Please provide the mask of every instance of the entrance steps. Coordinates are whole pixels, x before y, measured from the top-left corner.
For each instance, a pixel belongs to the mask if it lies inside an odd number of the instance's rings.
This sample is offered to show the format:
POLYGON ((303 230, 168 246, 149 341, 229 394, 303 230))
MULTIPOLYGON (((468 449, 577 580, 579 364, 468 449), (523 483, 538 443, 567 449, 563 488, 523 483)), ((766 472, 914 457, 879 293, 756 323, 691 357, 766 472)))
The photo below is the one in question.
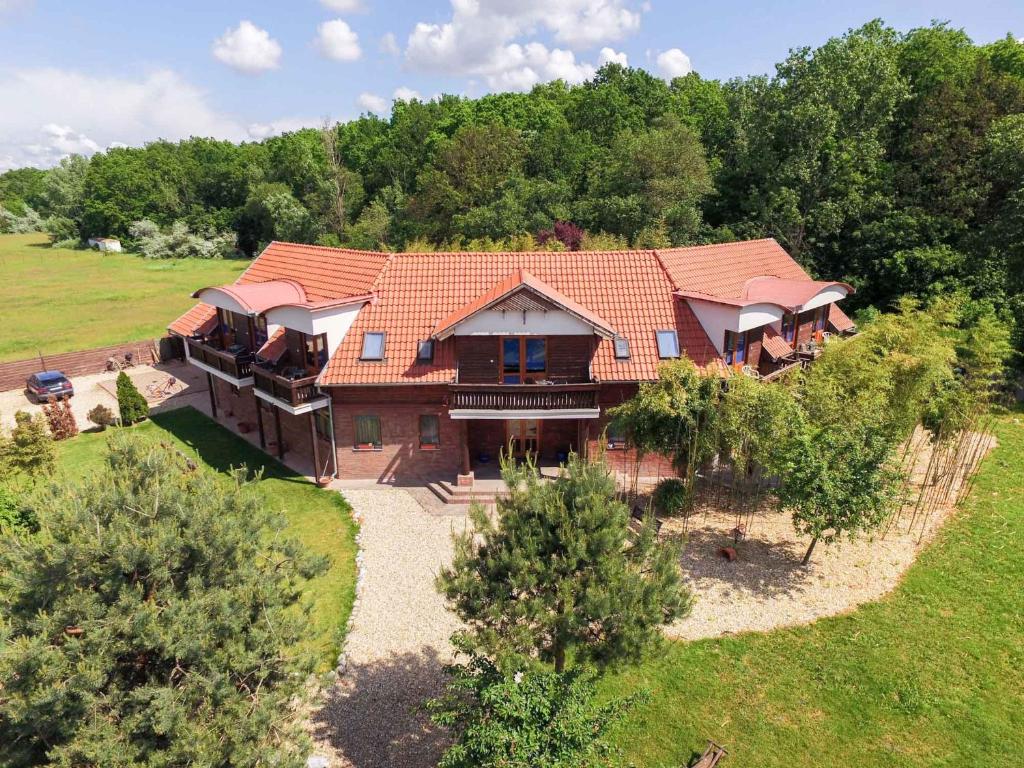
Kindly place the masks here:
POLYGON ((442 501, 448 504, 463 504, 468 505, 472 503, 493 504, 497 498, 507 496, 508 492, 504 489, 503 485, 493 481, 478 481, 471 487, 458 485, 446 480, 439 480, 426 483, 429 490, 442 501))

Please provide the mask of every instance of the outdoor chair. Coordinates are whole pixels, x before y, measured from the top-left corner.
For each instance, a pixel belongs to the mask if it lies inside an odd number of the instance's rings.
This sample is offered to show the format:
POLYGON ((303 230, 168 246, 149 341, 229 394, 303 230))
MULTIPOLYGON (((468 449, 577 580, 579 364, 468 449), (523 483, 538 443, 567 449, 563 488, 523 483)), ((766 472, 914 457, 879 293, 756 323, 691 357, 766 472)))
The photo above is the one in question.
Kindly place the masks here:
POLYGON ((724 748, 713 741, 709 740, 707 749, 696 761, 691 764, 689 768, 714 768, 728 753, 724 748))
POLYGON ((742 368, 742 373, 747 376, 756 379, 760 379, 761 377, 760 373, 756 369, 749 365, 744 365, 742 368))

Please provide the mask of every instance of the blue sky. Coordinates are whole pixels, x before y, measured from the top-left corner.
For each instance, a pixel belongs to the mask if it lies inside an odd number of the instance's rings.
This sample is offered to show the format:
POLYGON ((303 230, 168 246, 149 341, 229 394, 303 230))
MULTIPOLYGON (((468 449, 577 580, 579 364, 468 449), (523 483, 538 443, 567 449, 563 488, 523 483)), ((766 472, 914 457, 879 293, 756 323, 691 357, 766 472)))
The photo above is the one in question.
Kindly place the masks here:
POLYGON ((429 97, 443 92, 476 95, 496 90, 528 90, 532 84, 558 77, 573 81, 585 79, 605 60, 620 60, 666 77, 693 69, 705 76, 721 78, 767 72, 795 46, 814 45, 878 16, 902 30, 944 19, 985 43, 1011 32, 1024 37, 1024 3, 1014 0, 857 2, 720 0, 712 4, 661 0, 291 0, 287 3, 234 0, 87 0, 0 0, 0 170, 24 164, 50 165, 69 152, 89 152, 119 144, 137 144, 160 137, 175 139, 195 134, 242 140, 319 122, 324 116, 343 120, 371 110, 386 115, 395 95, 429 97))

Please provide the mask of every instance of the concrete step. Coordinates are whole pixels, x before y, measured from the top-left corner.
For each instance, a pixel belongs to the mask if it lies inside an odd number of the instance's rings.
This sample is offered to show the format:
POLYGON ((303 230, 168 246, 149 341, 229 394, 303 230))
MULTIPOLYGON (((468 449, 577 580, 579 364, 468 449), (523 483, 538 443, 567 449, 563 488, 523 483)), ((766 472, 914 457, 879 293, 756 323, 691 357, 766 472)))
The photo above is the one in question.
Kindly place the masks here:
POLYGON ((428 489, 443 502, 449 504, 470 504, 474 502, 485 504, 493 504, 498 496, 508 495, 506 491, 497 492, 492 490, 477 489, 472 487, 460 486, 445 480, 427 482, 428 489))

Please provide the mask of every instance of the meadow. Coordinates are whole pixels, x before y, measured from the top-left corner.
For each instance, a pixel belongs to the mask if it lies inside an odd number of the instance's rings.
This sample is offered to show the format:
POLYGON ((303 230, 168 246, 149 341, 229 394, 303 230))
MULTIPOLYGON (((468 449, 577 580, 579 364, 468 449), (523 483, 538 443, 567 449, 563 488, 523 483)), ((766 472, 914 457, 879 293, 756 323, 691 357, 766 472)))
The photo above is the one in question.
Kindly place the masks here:
POLYGON ((50 248, 46 234, 0 235, 0 362, 32 357, 40 353, 47 355, 162 337, 168 324, 195 303, 190 294, 199 288, 233 281, 250 262, 243 260, 204 260, 194 259, 148 260, 136 254, 50 248))

